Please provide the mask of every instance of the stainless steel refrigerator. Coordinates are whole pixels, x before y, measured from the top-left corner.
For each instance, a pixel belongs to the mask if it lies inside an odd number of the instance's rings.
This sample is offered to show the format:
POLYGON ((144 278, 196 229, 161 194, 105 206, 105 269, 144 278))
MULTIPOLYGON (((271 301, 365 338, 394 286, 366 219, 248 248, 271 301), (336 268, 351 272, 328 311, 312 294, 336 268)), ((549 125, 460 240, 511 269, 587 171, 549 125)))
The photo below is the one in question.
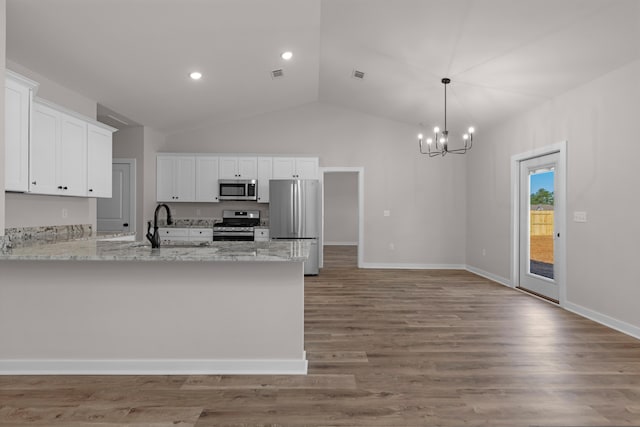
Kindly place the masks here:
POLYGON ((319 270, 319 248, 320 218, 320 184, 318 180, 306 180, 287 179, 283 180, 269 180, 269 219, 270 239, 277 240, 306 239, 310 241, 310 253, 309 258, 304 264, 304 275, 317 275, 319 270))

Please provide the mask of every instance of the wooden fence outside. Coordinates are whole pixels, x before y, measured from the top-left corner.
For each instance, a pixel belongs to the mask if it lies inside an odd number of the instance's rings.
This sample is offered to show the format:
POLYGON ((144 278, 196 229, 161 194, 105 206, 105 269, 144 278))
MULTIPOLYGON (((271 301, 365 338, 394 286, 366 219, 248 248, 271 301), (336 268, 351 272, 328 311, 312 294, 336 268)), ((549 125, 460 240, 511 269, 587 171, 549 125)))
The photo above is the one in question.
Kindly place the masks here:
POLYGON ((530 211, 530 236, 552 236, 554 232, 554 211, 547 210, 545 211, 530 211))

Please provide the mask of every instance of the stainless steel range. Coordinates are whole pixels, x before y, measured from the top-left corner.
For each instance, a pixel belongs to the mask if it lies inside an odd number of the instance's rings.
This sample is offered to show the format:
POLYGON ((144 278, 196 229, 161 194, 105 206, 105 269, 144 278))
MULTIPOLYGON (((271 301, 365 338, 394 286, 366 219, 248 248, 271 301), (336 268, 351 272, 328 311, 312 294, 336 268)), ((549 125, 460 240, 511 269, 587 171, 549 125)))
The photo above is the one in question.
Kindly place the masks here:
POLYGON ((254 227, 260 225, 260 210, 254 210, 240 211, 232 210, 223 210, 223 222, 216 224, 213 229, 213 241, 254 241, 254 227))

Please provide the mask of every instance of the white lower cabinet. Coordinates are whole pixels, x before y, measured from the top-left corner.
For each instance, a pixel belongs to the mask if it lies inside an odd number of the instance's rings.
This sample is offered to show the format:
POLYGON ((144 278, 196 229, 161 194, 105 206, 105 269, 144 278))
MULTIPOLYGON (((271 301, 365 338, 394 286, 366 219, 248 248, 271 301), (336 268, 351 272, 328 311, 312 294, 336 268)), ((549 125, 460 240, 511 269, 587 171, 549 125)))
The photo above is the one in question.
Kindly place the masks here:
POLYGON ((159 228, 158 232, 161 239, 161 244, 190 243, 201 243, 213 241, 213 228, 179 228, 167 227, 165 228, 159 228))

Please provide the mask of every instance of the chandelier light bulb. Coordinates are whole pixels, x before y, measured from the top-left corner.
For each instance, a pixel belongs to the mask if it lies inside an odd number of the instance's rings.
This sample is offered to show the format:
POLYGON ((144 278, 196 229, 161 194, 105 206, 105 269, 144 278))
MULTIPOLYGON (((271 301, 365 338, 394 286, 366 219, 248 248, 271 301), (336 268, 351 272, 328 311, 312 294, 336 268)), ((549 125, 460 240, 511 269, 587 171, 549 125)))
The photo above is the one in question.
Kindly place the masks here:
POLYGON ((419 135, 418 133, 418 138, 421 142, 423 139, 423 134, 421 133, 419 135))
MULTIPOLYGON (((456 137, 449 141, 449 134, 447 116, 447 87, 451 82, 450 78, 445 77, 441 79, 444 90, 444 130, 437 126, 433 127, 433 138, 427 138, 427 146, 423 147, 423 134, 419 135, 420 142, 419 146, 421 154, 427 154, 429 157, 440 156, 444 157, 447 153, 458 154, 464 154, 472 148, 473 144, 475 129, 474 127, 469 127, 466 133, 462 132, 461 137, 463 138, 456 137)), ((423 124, 420 122, 421 130, 423 124)))
POLYGON ((200 80, 202 77, 202 73, 201 73, 197 71, 193 71, 195 72, 191 72, 189 76, 190 76, 191 79, 196 80, 200 80))
POLYGON ((281 54, 281 58, 288 61, 288 60, 292 59, 293 55, 294 54, 290 51, 286 51, 281 54))

